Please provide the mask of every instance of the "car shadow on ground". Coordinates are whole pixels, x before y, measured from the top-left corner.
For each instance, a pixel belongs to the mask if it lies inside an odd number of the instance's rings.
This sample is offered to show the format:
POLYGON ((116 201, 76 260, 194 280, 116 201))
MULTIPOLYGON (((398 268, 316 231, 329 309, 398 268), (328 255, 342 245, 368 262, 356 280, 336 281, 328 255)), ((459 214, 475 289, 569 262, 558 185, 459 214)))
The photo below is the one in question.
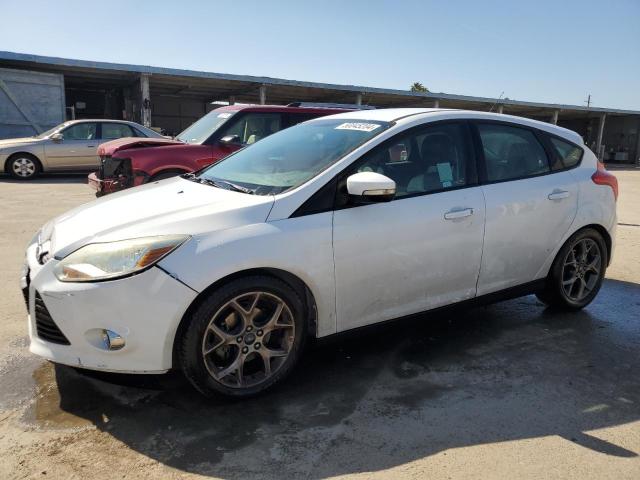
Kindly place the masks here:
POLYGON ((66 173, 54 174, 48 173, 39 175, 38 177, 30 180, 25 180, 17 179, 5 174, 0 174, 0 184, 6 183, 7 184, 58 184, 87 183, 87 178, 88 172, 83 173, 66 173))
POLYGON ((532 296, 478 308, 431 315, 388 324, 321 342, 309 349, 292 376, 274 392, 245 401, 206 400, 193 390, 178 373, 163 376, 85 375, 67 367, 46 365, 36 374, 38 393, 30 419, 49 428, 70 419, 88 420, 134 450, 179 470, 236 479, 258 474, 263 478, 304 477, 317 478, 353 473, 379 471, 454 448, 554 435, 602 454, 626 458, 635 457, 639 454, 599 438, 595 430, 640 420, 640 357, 636 348, 640 341, 640 285, 607 279, 597 300, 584 311, 567 314, 547 309, 532 296))

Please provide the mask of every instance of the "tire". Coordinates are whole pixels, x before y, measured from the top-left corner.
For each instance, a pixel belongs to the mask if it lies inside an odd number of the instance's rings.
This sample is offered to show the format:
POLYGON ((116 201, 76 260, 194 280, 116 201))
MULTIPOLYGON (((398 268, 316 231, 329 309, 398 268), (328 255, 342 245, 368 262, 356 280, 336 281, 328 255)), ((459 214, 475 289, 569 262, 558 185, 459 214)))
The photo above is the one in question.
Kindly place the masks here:
POLYGON ((9 158, 6 163, 5 170, 8 173, 14 178, 22 180, 30 180, 37 177, 41 173, 42 169, 40 161, 33 155, 26 153, 18 153, 9 158))
POLYGON ((178 360, 183 373, 196 389, 208 397, 219 395, 236 398, 250 397, 266 391, 284 379, 294 368, 305 346, 308 334, 309 322, 301 297, 289 285, 276 278, 261 275, 242 278, 230 282, 206 296, 187 319, 188 325, 178 342, 178 360))
POLYGON ((567 310, 579 310, 591 303, 601 288, 608 263, 608 253, 605 241, 599 232, 590 228, 586 228, 577 232, 569 238, 557 254, 546 281, 546 285, 544 290, 536 294, 539 300, 551 307, 567 310), (585 251, 587 252, 585 257, 582 256, 585 251))
POLYGON ((149 183, 165 179, 170 178, 186 173, 186 172, 179 170, 168 170, 166 171, 162 171, 156 174, 149 179, 148 183, 149 183))

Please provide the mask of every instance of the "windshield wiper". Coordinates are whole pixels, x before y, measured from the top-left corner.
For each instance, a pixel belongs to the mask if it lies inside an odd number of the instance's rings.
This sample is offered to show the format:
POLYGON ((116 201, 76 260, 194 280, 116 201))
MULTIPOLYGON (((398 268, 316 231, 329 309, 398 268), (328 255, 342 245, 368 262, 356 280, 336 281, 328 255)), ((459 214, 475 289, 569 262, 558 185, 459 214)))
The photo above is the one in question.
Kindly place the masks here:
POLYGON ((196 181, 194 182, 200 183, 200 179, 193 173, 186 173, 181 175, 180 176, 180 177, 191 181, 196 181))
POLYGON ((182 175, 181 174, 181 178, 199 183, 208 185, 220 188, 239 192, 247 194, 254 194, 254 190, 241 186, 225 180, 215 180, 199 177, 194 173, 186 173, 182 175))
POLYGON ((201 183, 211 185, 215 187, 239 192, 247 194, 254 194, 254 191, 248 188, 229 182, 225 180, 213 180, 200 177, 196 180, 201 183))

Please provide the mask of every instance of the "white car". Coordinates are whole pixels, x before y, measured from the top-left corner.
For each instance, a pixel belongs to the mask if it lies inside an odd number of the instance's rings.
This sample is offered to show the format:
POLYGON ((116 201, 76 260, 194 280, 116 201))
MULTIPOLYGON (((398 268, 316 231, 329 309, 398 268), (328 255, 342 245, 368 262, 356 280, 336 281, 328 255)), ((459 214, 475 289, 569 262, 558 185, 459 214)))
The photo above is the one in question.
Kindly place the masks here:
POLYGON ((473 303, 535 293, 548 305, 576 310, 589 304, 598 292, 614 248, 617 184, 576 133, 549 124, 500 114, 438 109, 390 109, 349 112, 306 122, 277 133, 199 172, 145 185, 83 205, 46 224, 29 245, 22 284, 29 311, 30 351, 49 360, 82 368, 117 372, 160 373, 179 367, 200 392, 240 397, 255 394, 273 386, 293 369, 307 340, 463 302, 473 303))

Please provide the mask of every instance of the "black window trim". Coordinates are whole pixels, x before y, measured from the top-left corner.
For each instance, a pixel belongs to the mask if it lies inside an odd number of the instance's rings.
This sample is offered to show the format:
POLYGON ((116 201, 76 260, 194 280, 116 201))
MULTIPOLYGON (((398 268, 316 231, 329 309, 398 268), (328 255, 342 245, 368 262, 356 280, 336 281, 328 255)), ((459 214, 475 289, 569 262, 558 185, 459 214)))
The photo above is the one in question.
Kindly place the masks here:
POLYGON ((480 181, 480 185, 486 185, 523 180, 554 174, 570 170, 576 168, 581 165, 584 154, 584 149, 563 137, 556 135, 544 130, 520 123, 493 119, 469 119, 476 147, 476 158, 478 165, 478 176, 480 181), (529 175, 499 180, 489 181, 483 147, 478 127, 479 124, 488 124, 501 125, 530 131, 539 143, 545 153, 549 170, 535 175, 529 175), (556 154, 545 135, 553 137, 577 147, 581 150, 581 156, 579 161, 575 166, 552 170, 552 161, 556 154))
MULTIPOLYGON (((472 130, 469 124, 469 119, 463 118, 427 122, 408 128, 397 133, 365 152, 359 157, 329 180, 296 209, 289 218, 297 217, 364 206, 369 204, 356 204, 350 203, 340 204, 341 189, 345 186, 347 177, 353 173, 368 157, 371 153, 380 149, 387 148, 401 137, 413 134, 418 131, 445 124, 459 124, 462 128, 467 150, 470 157, 467 166, 467 175, 472 174, 473 178, 470 177, 470 182, 460 186, 439 189, 426 192, 420 192, 404 195, 398 198, 394 198, 391 202, 401 201, 407 199, 480 186, 477 153, 472 130), (318 198, 322 198, 322 192, 328 188, 335 188, 334 204, 330 207, 318 208, 316 205, 318 198), (328 186, 333 183, 333 186, 328 186)), ((391 122, 391 127, 396 122, 391 122)))
POLYGON ((391 201, 397 201, 425 195, 429 195, 486 185, 524 180, 559 173, 577 168, 581 165, 584 155, 584 148, 563 137, 538 128, 516 122, 492 119, 466 118, 449 119, 423 123, 397 133, 369 150, 356 160, 332 177, 297 208, 288 218, 292 218, 367 205, 358 205, 350 204, 342 206, 338 205, 338 197, 341 183, 349 173, 361 163, 365 157, 375 150, 395 140, 398 136, 431 126, 446 123, 455 123, 466 124, 466 137, 470 144, 471 163, 475 163, 475 171, 476 181, 462 186, 417 193, 404 196, 391 201), (538 174, 502 180, 488 181, 483 148, 477 125, 481 123, 504 125, 531 131, 540 144, 546 155, 549 171, 538 174), (581 159, 573 166, 553 171, 551 161, 555 153, 546 137, 554 137, 581 149, 581 159), (324 191, 330 188, 336 189, 333 205, 320 208, 317 207, 317 200, 322 198, 324 191))

